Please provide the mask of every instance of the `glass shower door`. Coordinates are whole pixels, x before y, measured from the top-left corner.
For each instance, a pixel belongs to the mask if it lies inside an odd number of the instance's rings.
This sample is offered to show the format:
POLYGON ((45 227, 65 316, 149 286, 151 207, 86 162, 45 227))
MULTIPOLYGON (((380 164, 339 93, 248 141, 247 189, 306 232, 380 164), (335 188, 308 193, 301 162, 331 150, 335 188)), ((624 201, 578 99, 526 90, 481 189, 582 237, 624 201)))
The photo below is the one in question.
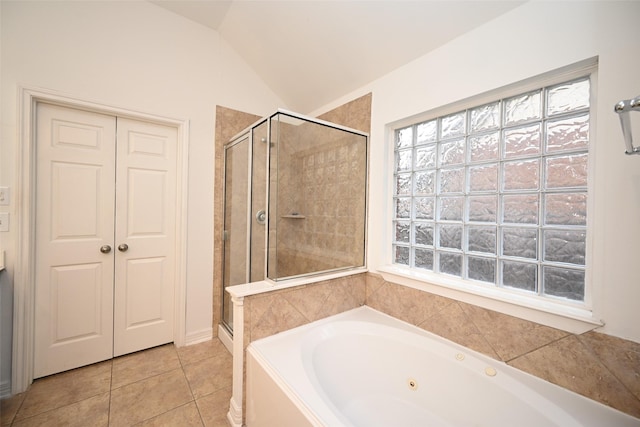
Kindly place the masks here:
POLYGON ((224 213, 223 294, 222 322, 231 333, 233 329, 233 310, 229 294, 224 291, 227 287, 262 280, 265 276, 267 202, 266 197, 268 140, 267 135, 267 123, 265 122, 229 144, 225 148, 225 184, 224 213))
MULTIPOLYGON (((249 207, 249 188, 250 154, 249 133, 229 145, 225 149, 224 235, 223 240, 224 244, 223 261, 223 285, 224 289, 230 286, 247 283, 250 261, 247 255, 248 251, 249 224, 247 212, 249 207)), ((233 311, 229 294, 223 290, 223 299, 222 322, 229 330, 233 331, 233 311)))

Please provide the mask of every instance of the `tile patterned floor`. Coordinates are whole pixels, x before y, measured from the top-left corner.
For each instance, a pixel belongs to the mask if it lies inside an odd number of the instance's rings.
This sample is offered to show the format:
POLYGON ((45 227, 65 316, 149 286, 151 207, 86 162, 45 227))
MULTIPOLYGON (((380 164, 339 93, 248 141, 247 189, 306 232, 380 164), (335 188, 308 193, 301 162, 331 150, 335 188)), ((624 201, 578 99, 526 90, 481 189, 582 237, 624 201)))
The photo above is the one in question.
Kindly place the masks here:
POLYGON ((227 427, 226 415, 231 397, 232 375, 232 357, 220 341, 216 339, 204 343, 178 348, 169 344, 85 367, 36 380, 26 392, 0 401, 1 426, 23 427, 40 426, 54 427, 89 426, 165 426, 188 427, 192 426, 217 427, 227 427))

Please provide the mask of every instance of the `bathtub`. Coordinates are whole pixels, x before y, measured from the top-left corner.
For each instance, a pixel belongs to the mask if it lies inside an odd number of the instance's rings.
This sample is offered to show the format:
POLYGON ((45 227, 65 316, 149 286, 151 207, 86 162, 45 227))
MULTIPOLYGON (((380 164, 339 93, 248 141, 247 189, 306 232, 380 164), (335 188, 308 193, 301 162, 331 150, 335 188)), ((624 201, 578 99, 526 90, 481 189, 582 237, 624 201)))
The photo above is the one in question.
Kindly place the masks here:
POLYGON ((640 426, 640 420, 530 375, 363 305, 359 308, 253 342, 247 348, 247 399, 246 426, 251 427, 356 426, 377 427, 401 426, 405 427, 422 426, 438 427, 459 426, 523 427, 640 426))

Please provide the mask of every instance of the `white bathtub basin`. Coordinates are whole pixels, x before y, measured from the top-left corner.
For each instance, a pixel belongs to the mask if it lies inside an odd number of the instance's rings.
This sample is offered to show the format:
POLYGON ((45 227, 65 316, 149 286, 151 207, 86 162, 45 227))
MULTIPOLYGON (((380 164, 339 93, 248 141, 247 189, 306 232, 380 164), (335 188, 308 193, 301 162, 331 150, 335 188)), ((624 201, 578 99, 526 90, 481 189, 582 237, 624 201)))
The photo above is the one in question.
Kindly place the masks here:
POLYGON ((640 426, 639 420, 530 375, 365 306, 254 342, 249 346, 247 362, 247 423, 248 427, 271 426, 361 426, 365 427, 416 426, 448 427, 469 426, 514 427, 640 426))

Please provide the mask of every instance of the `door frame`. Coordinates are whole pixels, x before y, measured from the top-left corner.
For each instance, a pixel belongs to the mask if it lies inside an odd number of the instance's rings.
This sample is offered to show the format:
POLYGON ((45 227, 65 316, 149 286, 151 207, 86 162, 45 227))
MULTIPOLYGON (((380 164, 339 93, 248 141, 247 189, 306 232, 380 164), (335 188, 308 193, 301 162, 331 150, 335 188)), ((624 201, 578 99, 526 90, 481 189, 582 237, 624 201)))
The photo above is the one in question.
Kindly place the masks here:
POLYGON ((177 169, 176 258, 174 320, 174 343, 178 346, 184 346, 186 338, 186 270, 188 157, 189 121, 158 116, 68 96, 46 89, 20 86, 18 90, 18 137, 16 187, 15 195, 17 208, 16 223, 17 237, 14 281, 12 359, 12 394, 25 391, 32 382, 34 374, 35 304, 35 206, 36 143, 35 132, 37 103, 44 102, 76 109, 161 124, 176 128, 178 132, 177 169))

